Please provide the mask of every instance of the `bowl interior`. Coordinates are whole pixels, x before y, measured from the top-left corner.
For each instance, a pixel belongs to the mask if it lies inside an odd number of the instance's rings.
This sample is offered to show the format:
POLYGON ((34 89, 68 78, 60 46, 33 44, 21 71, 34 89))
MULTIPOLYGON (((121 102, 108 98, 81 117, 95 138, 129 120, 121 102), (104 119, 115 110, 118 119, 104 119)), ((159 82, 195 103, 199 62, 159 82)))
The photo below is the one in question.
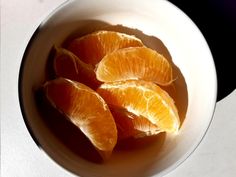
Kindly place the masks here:
MULTIPOLYGON (((98 2, 94 0, 86 1, 70 1, 61 6, 42 23, 33 36, 26 50, 23 60, 20 73, 19 94, 24 118, 30 130, 37 141, 47 154, 52 157, 55 161, 74 173, 84 176, 141 176, 162 175, 177 166, 194 150, 201 140, 209 126, 214 109, 216 98, 216 76, 215 69, 212 57, 208 47, 201 33, 188 17, 173 5, 166 1, 156 1, 152 0, 148 3, 143 1, 107 1, 103 0, 98 2), (178 135, 174 136, 163 134, 157 137, 148 139, 145 143, 135 142, 135 145, 127 148, 125 145, 116 150, 111 159, 106 163, 101 164, 92 162, 80 156, 78 152, 80 148, 73 150, 56 135, 59 134, 65 137, 69 134, 60 133, 65 130, 59 124, 68 123, 61 121, 57 122, 54 115, 48 114, 47 119, 53 116, 54 129, 56 126, 57 132, 56 134, 46 123, 44 115, 48 113, 47 110, 43 115, 38 108, 38 105, 35 93, 45 81, 49 77, 47 71, 49 54, 53 45, 61 45, 66 38, 71 34, 82 35, 100 29, 113 30, 133 34, 142 39, 145 44, 151 48, 157 50, 169 59, 175 66, 174 73, 177 77, 176 82, 176 91, 174 95, 176 102, 179 106, 181 116, 184 120, 178 135)), ((91 149, 88 153, 94 154, 91 149)))

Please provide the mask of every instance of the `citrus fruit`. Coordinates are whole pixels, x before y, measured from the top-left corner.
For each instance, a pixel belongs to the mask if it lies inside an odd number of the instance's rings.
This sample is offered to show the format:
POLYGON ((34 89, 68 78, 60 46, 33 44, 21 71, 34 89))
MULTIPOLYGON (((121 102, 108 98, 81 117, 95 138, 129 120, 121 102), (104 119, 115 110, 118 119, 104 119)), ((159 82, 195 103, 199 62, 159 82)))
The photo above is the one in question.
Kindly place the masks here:
POLYGON ((157 125, 159 130, 171 133, 177 133, 179 128, 179 123, 180 125, 177 109, 172 98, 162 89, 157 85, 151 82, 141 81, 143 80, 134 81, 125 81, 109 83, 105 83, 100 86, 97 91, 103 98, 107 104, 117 107, 125 108, 128 111, 138 116, 142 116, 149 120, 152 124, 157 125))
POLYGON ((73 40, 72 41, 68 46, 68 50, 69 50, 79 57, 80 59, 86 63, 91 64, 95 66, 105 55, 115 50, 122 48, 130 47, 135 46, 143 46, 142 41, 134 36, 133 36, 122 33, 111 31, 99 31, 95 32, 73 40))
POLYGON ((117 131, 115 123, 111 113, 107 105, 100 95, 93 90, 81 83, 62 78, 58 78, 51 81, 45 82, 44 87, 45 93, 47 98, 53 106, 65 115, 68 119, 70 121, 82 131, 102 156, 104 159, 108 158, 117 142, 117 131))
POLYGON ((118 135, 118 140, 122 140, 133 137, 135 138, 139 138, 152 135, 156 135, 156 134, 160 133, 160 131, 157 126, 157 125, 152 124, 149 120, 144 117, 140 116, 141 115, 138 116, 130 112, 123 108, 120 108, 109 105, 110 110, 113 116, 117 127, 118 135))
POLYGON ((53 64, 55 73, 58 77, 62 77, 77 81, 82 83, 94 89, 96 89, 100 84, 100 83, 96 78, 96 76, 92 66, 83 62, 75 55, 71 52, 65 49, 57 47, 55 47, 55 51, 56 51, 53 64))
POLYGON ((106 55, 99 63, 96 70, 96 75, 98 80, 104 82, 110 82, 127 80, 131 79, 136 80, 140 79, 154 82, 161 85, 168 85, 173 81, 172 76, 172 68, 170 64, 166 58, 160 54, 153 50, 145 47, 129 47, 131 48, 126 48, 115 51, 106 55))

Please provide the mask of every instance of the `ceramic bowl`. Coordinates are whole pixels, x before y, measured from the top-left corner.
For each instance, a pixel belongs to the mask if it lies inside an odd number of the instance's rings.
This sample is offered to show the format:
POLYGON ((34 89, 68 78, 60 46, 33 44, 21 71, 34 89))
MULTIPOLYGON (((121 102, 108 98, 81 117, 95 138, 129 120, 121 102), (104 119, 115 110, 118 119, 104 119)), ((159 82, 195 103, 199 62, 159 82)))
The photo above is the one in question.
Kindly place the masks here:
POLYGON ((174 169, 184 161, 194 151, 201 141, 205 134, 211 122, 216 102, 217 88, 216 72, 212 56, 208 46, 202 34, 195 24, 179 9, 168 1, 162 0, 157 1, 153 0, 144 1, 140 0, 118 0, 112 1, 102 0, 98 1, 94 0, 73 0, 64 3, 48 16, 40 25, 31 38, 25 51, 20 70, 19 79, 19 98, 23 117, 30 133, 35 141, 41 148, 45 152, 56 162, 69 171, 80 176, 89 177, 101 177, 162 176, 174 169), (37 99, 36 92, 49 77, 47 72, 48 68, 48 60, 53 45, 61 45, 65 39, 72 35, 83 35, 100 29, 104 29, 118 31, 134 35, 142 39, 145 44, 161 53, 173 63, 175 76, 176 76, 174 97, 178 106, 182 124, 179 133, 175 135, 163 134, 145 143, 127 147, 121 147, 116 150, 109 161, 105 163, 99 163, 82 156, 88 152, 92 157, 97 155, 92 149, 86 151, 80 149, 84 140, 77 137, 77 132, 68 133, 69 129, 75 129, 56 116, 61 117, 55 113, 50 114, 50 110, 44 110, 44 114, 39 107, 44 102, 37 99), (64 123, 68 128, 63 127, 64 123))

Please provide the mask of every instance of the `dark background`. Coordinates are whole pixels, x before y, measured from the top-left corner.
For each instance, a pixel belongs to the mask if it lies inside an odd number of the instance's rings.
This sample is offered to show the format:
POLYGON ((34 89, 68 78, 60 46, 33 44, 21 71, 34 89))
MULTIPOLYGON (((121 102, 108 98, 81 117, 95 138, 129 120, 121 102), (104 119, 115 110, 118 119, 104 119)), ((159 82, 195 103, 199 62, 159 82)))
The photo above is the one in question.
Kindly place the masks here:
POLYGON ((212 53, 216 67, 217 72, 218 86, 218 95, 217 99, 218 101, 222 99, 232 92, 236 87, 236 63, 235 65, 236 57, 236 0, 169 0, 187 14, 191 18, 201 31, 206 39, 212 53))

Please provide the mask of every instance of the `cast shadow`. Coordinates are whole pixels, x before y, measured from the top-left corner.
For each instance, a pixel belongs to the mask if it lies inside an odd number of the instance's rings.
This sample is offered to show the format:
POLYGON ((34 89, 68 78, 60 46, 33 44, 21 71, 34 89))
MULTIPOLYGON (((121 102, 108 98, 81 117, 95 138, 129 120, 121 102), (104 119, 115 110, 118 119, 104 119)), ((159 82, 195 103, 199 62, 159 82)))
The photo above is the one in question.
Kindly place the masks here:
POLYGON ((223 99, 233 92, 236 88, 236 79, 234 79, 235 73, 235 52, 236 30, 236 24, 235 1, 226 0, 208 1, 190 1, 172 0, 168 0, 170 1, 181 9, 194 21, 201 31, 206 39, 212 53, 215 64, 217 75, 217 82, 218 86, 217 95, 217 102, 223 99), (201 11, 198 10, 201 9, 201 11))

